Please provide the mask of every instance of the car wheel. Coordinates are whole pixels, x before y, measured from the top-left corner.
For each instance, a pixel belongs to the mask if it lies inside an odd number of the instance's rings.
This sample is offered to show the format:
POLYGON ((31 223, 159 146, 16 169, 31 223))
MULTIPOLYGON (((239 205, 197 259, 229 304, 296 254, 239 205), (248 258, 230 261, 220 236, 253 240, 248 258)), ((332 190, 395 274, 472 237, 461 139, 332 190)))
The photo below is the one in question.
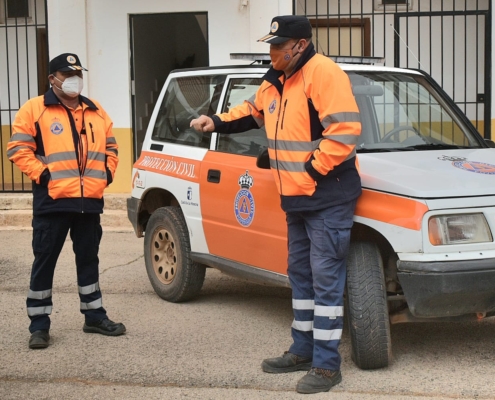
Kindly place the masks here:
POLYGON ((146 228, 144 243, 144 252, 146 269, 153 288, 160 297, 171 302, 179 302, 188 300, 197 294, 201 289, 205 276, 205 267, 192 261, 190 254, 190 245, 188 229, 184 217, 179 207, 164 207, 158 209, 151 215, 146 228))
POLYGON ((374 243, 364 242, 356 242, 351 244, 347 262, 346 307, 346 312, 352 348, 352 359, 360 369, 374 369, 387 367, 391 361, 391 343, 390 326, 386 294, 386 289, 382 261, 378 247, 374 243))

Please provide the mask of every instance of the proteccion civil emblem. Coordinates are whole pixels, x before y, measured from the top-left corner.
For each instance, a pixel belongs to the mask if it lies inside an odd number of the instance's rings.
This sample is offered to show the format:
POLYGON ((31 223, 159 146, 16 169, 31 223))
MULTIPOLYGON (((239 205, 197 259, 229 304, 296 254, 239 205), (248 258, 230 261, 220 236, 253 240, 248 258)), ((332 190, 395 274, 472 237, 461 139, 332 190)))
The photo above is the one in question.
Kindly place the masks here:
POLYGON ((56 135, 60 135, 63 131, 64 129, 62 124, 58 122, 53 122, 50 127, 50 131, 54 134, 56 135))
POLYGON ((242 226, 247 227, 251 224, 254 218, 255 208, 255 204, 253 196, 250 190, 254 183, 253 177, 249 175, 247 169, 245 174, 240 176, 238 182, 241 188, 237 193, 235 198, 234 205, 234 209, 235 215, 237 220, 242 226))
POLYGON ((470 161, 463 157, 454 156, 452 157, 447 156, 443 156, 438 159, 445 161, 451 161, 453 166, 463 170, 480 174, 484 174, 495 175, 495 165, 481 162, 474 161, 470 161))
POLYGON ((268 110, 271 115, 274 111, 275 111, 277 102, 276 99, 272 101, 269 106, 268 110))

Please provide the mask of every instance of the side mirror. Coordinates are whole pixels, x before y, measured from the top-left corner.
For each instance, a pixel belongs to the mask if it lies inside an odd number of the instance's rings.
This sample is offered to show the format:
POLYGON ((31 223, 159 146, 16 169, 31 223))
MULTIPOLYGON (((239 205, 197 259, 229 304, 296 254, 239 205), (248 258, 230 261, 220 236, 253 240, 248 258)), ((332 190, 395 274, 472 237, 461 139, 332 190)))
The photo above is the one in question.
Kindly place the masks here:
POLYGON ((489 146, 487 147, 495 148, 495 142, 489 139, 485 139, 485 143, 489 146))
POLYGON ((260 152, 257 158, 256 165, 258 168, 265 169, 270 169, 270 161, 269 157, 268 150, 267 148, 263 148, 260 152))

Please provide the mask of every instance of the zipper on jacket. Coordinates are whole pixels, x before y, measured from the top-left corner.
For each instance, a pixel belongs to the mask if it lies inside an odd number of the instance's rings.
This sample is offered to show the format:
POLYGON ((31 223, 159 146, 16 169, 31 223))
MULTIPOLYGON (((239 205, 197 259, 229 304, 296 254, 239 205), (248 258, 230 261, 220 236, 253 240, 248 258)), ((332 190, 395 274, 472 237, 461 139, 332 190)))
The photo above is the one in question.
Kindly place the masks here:
POLYGON ((286 108, 288 100, 287 98, 284 103, 284 108, 282 116, 281 125, 281 129, 283 130, 284 121, 286 108))
POLYGON ((93 127, 91 122, 89 122, 89 124, 91 132, 92 139, 92 143, 94 143, 94 136, 93 127))
MULTIPOLYGON (((278 133, 280 115, 282 108, 282 96, 284 95, 281 95, 280 100, 280 107, 278 111, 277 119, 276 124, 276 129, 274 137, 275 139, 275 143, 274 147, 275 153, 275 157, 277 173, 279 179, 280 191, 281 196, 283 194, 282 181, 279 168, 278 161, 277 139, 278 133)), ((282 92, 283 94, 283 90, 282 88, 282 92)))

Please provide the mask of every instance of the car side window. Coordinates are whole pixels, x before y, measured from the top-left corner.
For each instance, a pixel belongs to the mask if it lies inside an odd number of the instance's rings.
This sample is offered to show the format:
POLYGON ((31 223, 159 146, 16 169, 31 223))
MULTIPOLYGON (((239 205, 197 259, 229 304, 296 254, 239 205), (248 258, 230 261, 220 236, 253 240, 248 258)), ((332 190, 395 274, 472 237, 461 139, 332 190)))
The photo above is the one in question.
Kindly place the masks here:
POLYGON ((216 110, 226 77, 225 75, 209 75, 205 76, 181 77, 172 79, 169 84, 157 116, 152 135, 153 140, 175 143, 190 146, 205 148, 210 148, 211 133, 204 133, 198 132, 189 126, 191 120, 202 115, 213 115, 216 110))
MULTIPOLYGON (((233 134, 218 134, 217 151, 235 154, 254 156, 258 156, 260 149, 268 147, 268 143, 265 128, 253 129, 245 132, 233 134)), ((234 78, 229 81, 226 93, 225 101, 222 108, 221 112, 227 112, 232 108, 240 104, 254 96, 258 88, 262 82, 262 78, 234 78)))

